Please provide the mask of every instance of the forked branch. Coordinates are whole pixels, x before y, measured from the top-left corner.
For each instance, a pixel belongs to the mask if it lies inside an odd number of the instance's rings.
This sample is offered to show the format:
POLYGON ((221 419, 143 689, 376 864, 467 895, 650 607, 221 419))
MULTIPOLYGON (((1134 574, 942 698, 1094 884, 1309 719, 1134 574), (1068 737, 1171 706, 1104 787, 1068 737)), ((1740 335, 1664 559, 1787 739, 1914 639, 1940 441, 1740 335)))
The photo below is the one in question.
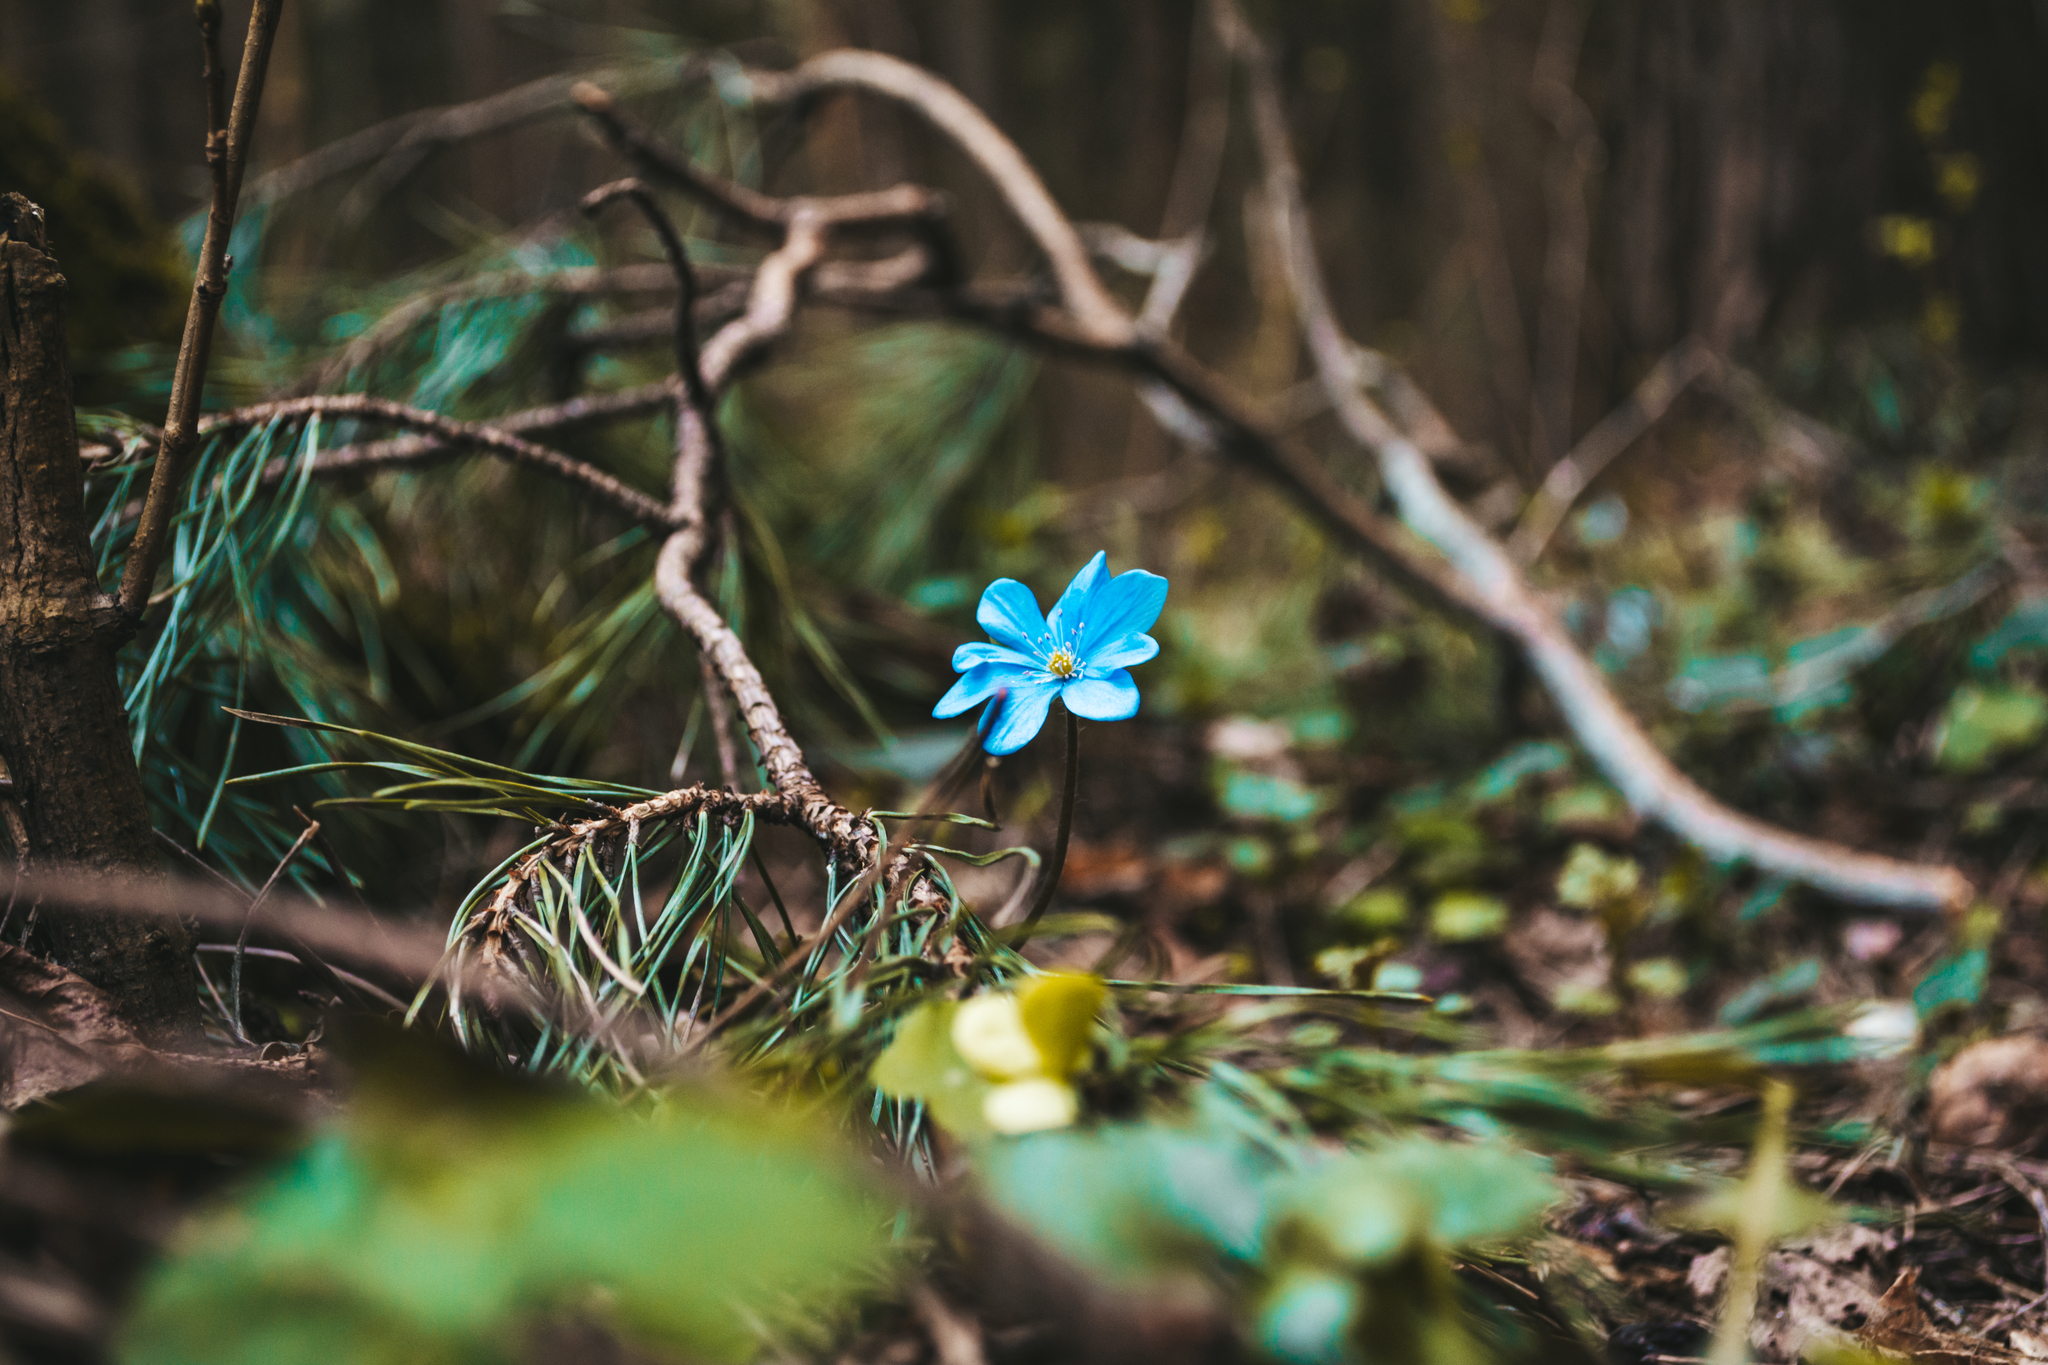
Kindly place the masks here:
POLYGON ((1047 257, 1063 304, 1092 342, 1110 346, 1127 344, 1133 333, 1132 321, 1096 275, 1080 235, 1016 145, 973 103, 937 75, 896 58, 872 51, 840 50, 824 53, 785 73, 750 71, 747 78, 754 100, 766 103, 792 102, 833 89, 861 89, 907 105, 956 144, 987 174, 1022 226, 1047 257))

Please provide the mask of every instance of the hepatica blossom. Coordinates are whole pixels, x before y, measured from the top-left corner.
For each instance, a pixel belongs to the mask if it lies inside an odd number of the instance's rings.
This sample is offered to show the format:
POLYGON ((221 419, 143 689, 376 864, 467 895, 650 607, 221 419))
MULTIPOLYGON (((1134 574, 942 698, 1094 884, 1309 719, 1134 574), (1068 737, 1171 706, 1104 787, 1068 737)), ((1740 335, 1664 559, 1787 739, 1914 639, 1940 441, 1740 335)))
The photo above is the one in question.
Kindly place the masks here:
POLYGON ((994 699, 982 722, 984 749, 998 756, 1015 752, 1040 732, 1055 696, 1076 717, 1100 721, 1128 719, 1138 711, 1139 691, 1128 670, 1155 657, 1159 644, 1147 633, 1161 612, 1169 588, 1166 578, 1138 569, 1110 577, 1105 553, 1098 552, 1072 581, 1048 615, 1043 615, 1031 590, 1013 578, 990 583, 980 600, 976 618, 994 642, 962 644, 951 661, 961 676, 933 710, 936 718, 949 718, 994 699))

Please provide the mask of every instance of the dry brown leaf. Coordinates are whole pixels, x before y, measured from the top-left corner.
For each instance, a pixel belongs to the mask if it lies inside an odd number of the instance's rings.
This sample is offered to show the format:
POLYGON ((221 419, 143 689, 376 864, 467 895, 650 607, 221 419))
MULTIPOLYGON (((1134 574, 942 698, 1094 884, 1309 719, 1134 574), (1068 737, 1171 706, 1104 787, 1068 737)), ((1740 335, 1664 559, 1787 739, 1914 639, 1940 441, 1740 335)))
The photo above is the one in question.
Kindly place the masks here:
POLYGON ((1551 1001, 1573 993, 1584 995, 1604 989, 1611 973, 1607 934, 1598 922, 1541 905, 1516 919, 1501 943, 1522 982, 1551 1001))
POLYGON ((2015 1352, 1972 1337, 1940 1330, 1928 1319, 1920 1303, 1918 1266, 1907 1266, 1879 1300, 1866 1325, 1856 1335, 1864 1343, 1909 1357, 1917 1365, 2008 1365, 2023 1358, 2015 1352))
POLYGON ((14 946, 0 944, 0 1108, 10 1112, 37 1100, 148 1062, 154 1056, 115 1012, 103 993, 77 975, 14 946))
MULTIPOLYGON (((1838 1338, 1865 1325, 1876 1310, 1878 1281, 1873 1274, 1874 1261, 1891 1249, 1891 1242, 1881 1234, 1855 1224, 1836 1224, 1783 1243, 1766 1258, 1749 1340, 1760 1361, 1797 1361, 1810 1344, 1838 1338)), ((1703 1314, 1717 1311, 1727 1275, 1728 1250, 1724 1247, 1695 1259, 1685 1278, 1703 1314)))
POLYGON ((1930 1083, 1929 1108, 1930 1133, 1934 1140, 1967 1146, 1989 1146, 2017 1152, 2037 1151, 2048 1128, 2048 1040, 2019 1033, 1969 1045, 1936 1071, 1930 1083))

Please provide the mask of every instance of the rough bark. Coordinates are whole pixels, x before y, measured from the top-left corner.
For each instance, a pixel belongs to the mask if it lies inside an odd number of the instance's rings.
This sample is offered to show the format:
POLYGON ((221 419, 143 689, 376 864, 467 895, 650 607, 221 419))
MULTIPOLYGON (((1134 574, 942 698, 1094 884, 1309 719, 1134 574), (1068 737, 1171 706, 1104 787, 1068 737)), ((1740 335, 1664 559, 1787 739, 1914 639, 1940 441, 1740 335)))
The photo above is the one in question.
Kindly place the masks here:
MULTIPOLYGON (((19 195, 0 196, 0 755, 10 772, 28 840, 27 859, 36 866, 136 870, 155 866, 154 841, 140 776, 131 753, 116 673, 115 651, 131 631, 112 599, 100 592, 86 535, 63 312, 65 282, 43 241, 40 211, 19 195)), ((38 947, 107 993, 137 1029, 159 1035, 178 1031, 195 1015, 196 989, 189 933, 175 921, 46 909, 38 918, 38 947)))

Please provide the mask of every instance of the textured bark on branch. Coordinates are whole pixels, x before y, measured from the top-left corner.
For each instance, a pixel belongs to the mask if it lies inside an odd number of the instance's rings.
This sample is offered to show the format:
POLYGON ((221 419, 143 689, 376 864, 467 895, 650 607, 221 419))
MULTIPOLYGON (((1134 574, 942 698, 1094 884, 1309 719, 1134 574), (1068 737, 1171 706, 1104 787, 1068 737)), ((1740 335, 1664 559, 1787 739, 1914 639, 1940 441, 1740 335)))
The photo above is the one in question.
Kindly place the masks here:
MULTIPOLYGON (((121 704, 114 655, 130 631, 114 600, 100 592, 87 539, 63 314, 64 280, 42 240, 39 210, 18 194, 0 199, 0 753, 10 774, 27 848, 15 850, 34 866, 148 870, 155 864, 150 819, 121 704)), ((190 937, 178 922, 67 911, 40 916, 37 934, 51 956, 106 992, 136 1027, 148 1034, 175 1033, 197 1017, 190 937)))
MULTIPOLYGON (((595 467, 511 433, 502 427, 483 423, 466 423, 394 401, 362 395, 335 395, 283 400, 240 409, 206 425, 207 431, 221 431, 319 415, 361 418, 382 421, 433 435, 440 449, 472 447, 539 470, 581 486, 637 520, 660 525, 666 518, 661 503, 595 467)), ((342 465, 330 460, 324 472, 333 472, 342 465)), ((289 459, 280 467, 280 477, 291 470, 289 459)), ((432 452, 421 446, 421 458, 432 452)))
POLYGON ((282 13, 282 0, 255 0, 231 111, 222 126, 216 50, 218 10, 202 6, 212 127, 206 148, 214 191, 173 379, 164 430, 141 518, 125 564, 119 594, 122 609, 138 619, 145 608, 166 546, 174 509, 199 432, 198 419, 215 324, 227 288, 228 250, 242 178, 249 156, 272 44, 282 13), (214 17, 211 28, 205 22, 209 9, 214 17))

